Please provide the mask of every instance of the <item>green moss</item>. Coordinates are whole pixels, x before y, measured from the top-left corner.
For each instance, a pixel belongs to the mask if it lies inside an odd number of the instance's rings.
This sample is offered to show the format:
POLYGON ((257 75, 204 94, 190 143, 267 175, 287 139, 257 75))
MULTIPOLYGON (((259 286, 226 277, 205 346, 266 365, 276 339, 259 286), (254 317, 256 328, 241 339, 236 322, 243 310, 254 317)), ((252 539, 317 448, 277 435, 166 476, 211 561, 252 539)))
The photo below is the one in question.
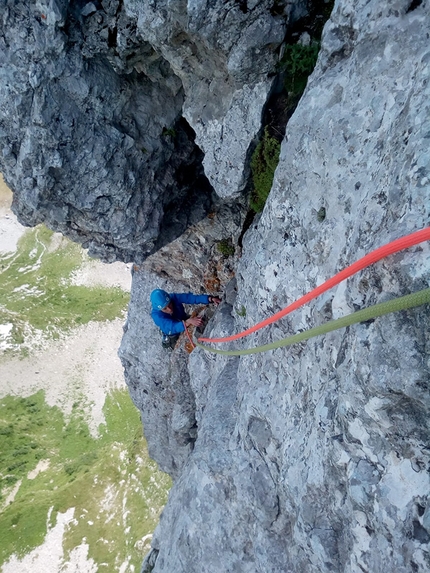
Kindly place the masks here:
POLYGON ((233 256, 235 252, 235 249, 231 239, 223 239, 217 243, 217 248, 220 253, 226 257, 233 256))
POLYGON ((164 127, 162 131, 162 136, 165 137, 169 137, 173 139, 175 138, 177 134, 175 129, 173 128, 168 128, 164 127))
POLYGON ((171 483, 169 477, 159 472, 154 462, 149 459, 142 431, 139 413, 132 403, 127 390, 117 390, 107 397, 104 408, 106 423, 100 426, 100 438, 92 438, 79 408, 74 408, 70 420, 66 421, 61 411, 46 404, 42 390, 28 398, 7 397, 0 401, 0 413, 1 427, 8 435, 0 452, 1 487, 4 495, 20 479, 21 484, 14 500, 0 515, 0 567, 13 554, 21 557, 42 543, 47 531, 47 517, 51 507, 50 527, 55 525, 58 511, 63 513, 71 507, 75 507, 74 520, 68 528, 63 541, 65 556, 85 538, 89 546, 89 556, 100 567, 103 562, 107 564, 106 570, 115 571, 131 555, 131 564, 139 571, 143 556, 135 545, 138 540, 154 530, 161 509, 165 503, 171 483), (28 480, 28 472, 37 466, 38 459, 49 460, 49 468, 28 480))
POLYGON ((236 310, 236 314, 241 317, 245 317, 246 315, 246 307, 243 305, 241 305, 241 307, 237 309, 236 310))
POLYGON ((271 188, 273 181, 274 173, 279 161, 280 148, 280 144, 275 138, 270 135, 267 126, 264 131, 263 138, 257 146, 253 154, 251 161, 251 170, 252 174, 253 190, 251 195, 250 206, 255 212, 261 212, 263 209, 271 188))
MULTIPOLYGON (((251 171, 253 187, 250 203, 250 208, 257 213, 262 211, 272 186, 274 173, 279 161, 280 143, 272 134, 277 132, 273 129, 271 134, 267 125, 261 140, 257 146, 251 158, 251 171)), ((299 44, 287 45, 282 59, 280 63, 280 71, 285 72, 285 89, 288 94, 288 102, 286 106, 287 115, 290 115, 296 106, 306 86, 308 76, 314 68, 317 59, 320 43, 314 42, 307 47, 299 44)))
POLYGON ((326 210, 324 206, 322 207, 321 207, 317 213, 317 220, 320 222, 324 221, 326 217, 326 210))

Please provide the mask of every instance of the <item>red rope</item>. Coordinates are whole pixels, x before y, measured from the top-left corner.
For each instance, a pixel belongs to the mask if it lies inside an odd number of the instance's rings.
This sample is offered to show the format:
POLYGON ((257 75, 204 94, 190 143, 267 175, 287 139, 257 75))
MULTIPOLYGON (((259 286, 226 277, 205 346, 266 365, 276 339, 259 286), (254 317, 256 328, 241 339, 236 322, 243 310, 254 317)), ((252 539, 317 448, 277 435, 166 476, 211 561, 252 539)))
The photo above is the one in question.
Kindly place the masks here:
POLYGON ((210 342, 214 343, 223 342, 228 342, 242 338, 266 326, 275 322, 335 286, 341 282, 374 263, 388 256, 420 243, 430 240, 430 227, 428 227, 393 241, 383 246, 378 248, 344 269, 328 280, 274 315, 239 333, 223 338, 198 338, 199 342, 210 342))

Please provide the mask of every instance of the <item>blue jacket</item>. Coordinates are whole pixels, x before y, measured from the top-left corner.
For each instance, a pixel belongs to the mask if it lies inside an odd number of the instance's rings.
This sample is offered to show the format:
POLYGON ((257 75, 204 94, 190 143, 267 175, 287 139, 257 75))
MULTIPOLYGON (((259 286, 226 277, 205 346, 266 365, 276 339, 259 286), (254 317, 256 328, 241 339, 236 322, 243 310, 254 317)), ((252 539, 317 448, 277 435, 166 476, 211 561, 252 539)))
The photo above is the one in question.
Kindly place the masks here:
POLYGON ((164 334, 171 335, 179 334, 184 331, 184 326, 182 322, 188 318, 188 317, 182 304, 209 304, 209 295, 196 295, 189 293, 169 293, 170 298, 174 308, 172 314, 165 313, 160 310, 153 309, 151 312, 151 316, 154 322, 161 330, 164 334))

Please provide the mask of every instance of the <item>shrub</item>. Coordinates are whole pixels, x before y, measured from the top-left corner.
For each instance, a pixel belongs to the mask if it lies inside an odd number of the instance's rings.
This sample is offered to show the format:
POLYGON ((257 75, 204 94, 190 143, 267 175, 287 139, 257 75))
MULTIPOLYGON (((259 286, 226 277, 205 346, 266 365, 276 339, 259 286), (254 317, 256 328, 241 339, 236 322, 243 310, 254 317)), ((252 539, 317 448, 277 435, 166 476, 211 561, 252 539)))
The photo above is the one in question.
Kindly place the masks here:
POLYGON ((257 146, 252 156, 251 163, 251 167, 253 186, 253 191, 251 195, 250 208, 256 212, 261 212, 271 189, 275 170, 279 162, 280 144, 275 138, 270 135, 267 126, 264 131, 263 138, 257 146))
POLYGON ((86 472, 88 467, 93 465, 97 459, 97 453, 92 451, 84 453, 77 458, 70 462, 65 464, 64 467, 65 472, 70 476, 79 472, 82 471, 86 472))
POLYGON ((300 98, 305 89, 308 77, 314 69, 316 63, 319 50, 319 43, 314 42, 307 46, 298 44, 287 45, 284 54, 280 63, 281 68, 287 72, 285 83, 285 89, 296 99, 300 98))
POLYGON ((222 239, 222 240, 218 242, 217 247, 219 252, 226 257, 234 255, 235 251, 235 249, 231 239, 222 239))
POLYGON ((8 436, 12 435, 13 431, 13 426, 10 425, 6 427, 0 427, 0 435, 8 436))
POLYGON ((162 131, 162 136, 166 138, 167 137, 169 137, 173 139, 176 137, 176 130, 173 128, 168 128, 164 127, 162 131))
POLYGON ((26 455, 29 453, 30 449, 29 447, 24 446, 13 451, 11 455, 14 457, 25 455, 26 455))
POLYGON ((23 466, 26 466, 27 462, 25 461, 20 461, 22 462, 17 462, 12 464, 7 467, 7 471, 11 472, 19 468, 23 469, 23 466))

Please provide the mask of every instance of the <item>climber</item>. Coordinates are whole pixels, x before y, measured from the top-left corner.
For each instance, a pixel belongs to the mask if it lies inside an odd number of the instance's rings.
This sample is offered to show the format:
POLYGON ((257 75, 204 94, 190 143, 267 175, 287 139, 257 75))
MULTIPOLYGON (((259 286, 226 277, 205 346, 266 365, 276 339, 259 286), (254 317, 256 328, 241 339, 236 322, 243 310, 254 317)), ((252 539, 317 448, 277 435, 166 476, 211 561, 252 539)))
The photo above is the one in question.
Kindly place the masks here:
POLYGON ((221 301, 219 297, 208 295, 196 295, 189 293, 173 293, 169 294, 165 290, 157 289, 151 292, 150 298, 152 305, 151 316, 154 322, 160 329, 163 335, 162 342, 163 347, 168 348, 173 348, 179 336, 185 329, 184 325, 202 326, 204 320, 200 317, 189 317, 185 311, 183 304, 207 304, 212 303, 218 305, 221 301))

